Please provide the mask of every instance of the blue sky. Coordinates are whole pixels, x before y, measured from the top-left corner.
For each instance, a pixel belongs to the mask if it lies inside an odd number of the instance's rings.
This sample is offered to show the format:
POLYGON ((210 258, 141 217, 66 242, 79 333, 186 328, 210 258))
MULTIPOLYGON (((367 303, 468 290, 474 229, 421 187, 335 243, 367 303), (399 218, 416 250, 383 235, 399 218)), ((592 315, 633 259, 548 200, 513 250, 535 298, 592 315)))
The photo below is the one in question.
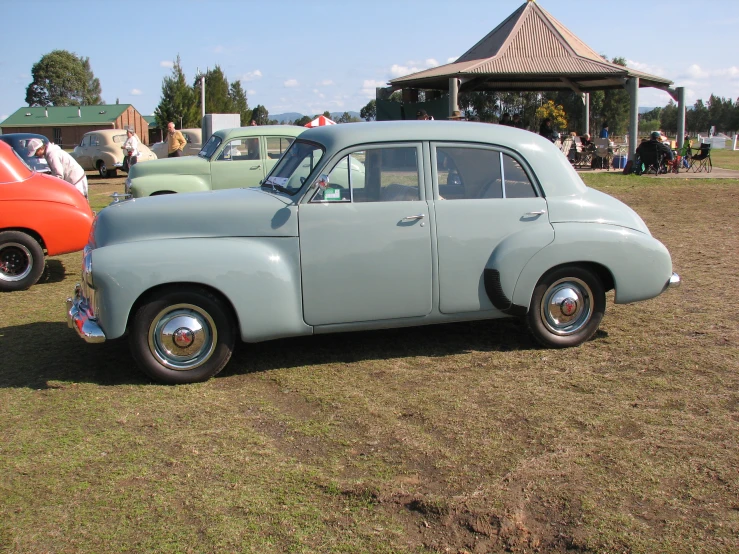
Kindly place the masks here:
MULTIPOLYGON (((456 59, 518 8, 524 0, 310 0, 197 0, 133 2, 109 1, 50 1, 0 0, 3 28, 0 32, 0 121, 25 105, 25 90, 31 79, 31 66, 53 49, 64 49, 90 58, 92 69, 101 82, 103 99, 108 103, 131 103, 144 115, 152 114, 160 99, 162 79, 170 73, 173 61, 179 53, 187 79, 192 81, 197 71, 219 64, 230 81, 241 80, 251 107, 262 103, 271 114, 298 112, 308 115, 330 111, 357 111, 375 96, 375 86, 384 86, 389 79, 456 59)), ((739 95, 739 59, 736 53, 736 32, 739 27, 739 3, 734 0, 705 0, 700 2, 677 0, 622 1, 536 0, 545 9, 594 50, 608 57, 625 57, 631 67, 673 80, 676 86, 684 86, 689 105, 701 97, 705 102, 711 93, 736 100, 739 95)), ((663 106, 670 100, 666 93, 652 89, 640 89, 640 106, 663 106)))

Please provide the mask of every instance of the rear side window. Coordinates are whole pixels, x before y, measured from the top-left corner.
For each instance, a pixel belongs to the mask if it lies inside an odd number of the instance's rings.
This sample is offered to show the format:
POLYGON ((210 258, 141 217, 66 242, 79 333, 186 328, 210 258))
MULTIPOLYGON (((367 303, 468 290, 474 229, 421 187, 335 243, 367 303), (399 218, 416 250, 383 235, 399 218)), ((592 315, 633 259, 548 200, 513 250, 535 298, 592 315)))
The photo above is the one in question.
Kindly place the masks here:
POLYGON ((436 152, 436 169, 439 194, 442 199, 453 200, 520 198, 537 197, 536 190, 519 162, 507 153, 492 149, 467 147, 437 147, 436 152))

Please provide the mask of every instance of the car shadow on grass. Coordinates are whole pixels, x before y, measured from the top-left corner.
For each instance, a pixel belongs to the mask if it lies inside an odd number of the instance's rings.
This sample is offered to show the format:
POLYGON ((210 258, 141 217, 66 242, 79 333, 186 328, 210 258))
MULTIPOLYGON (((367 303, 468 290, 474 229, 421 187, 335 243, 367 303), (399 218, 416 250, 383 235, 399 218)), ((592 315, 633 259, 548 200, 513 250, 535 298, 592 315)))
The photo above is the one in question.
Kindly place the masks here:
MULTIPOLYGON (((535 350, 542 348, 534 340, 521 319, 498 320, 445 324, 409 328, 320 335, 282 339, 253 344, 238 343, 230 364, 215 378, 294 367, 339 363, 419 357, 439 358, 470 352, 501 352, 535 350)), ((0 373, 0 388, 22 388, 43 389, 53 387, 55 381, 90 383, 106 386, 152 383, 148 377, 137 369, 125 339, 109 341, 102 344, 85 344, 64 322, 40 322, 0 329, 0 350, 3 354, 3 367, 0 373)), ((599 332, 594 339, 603 338, 607 333, 599 332)))

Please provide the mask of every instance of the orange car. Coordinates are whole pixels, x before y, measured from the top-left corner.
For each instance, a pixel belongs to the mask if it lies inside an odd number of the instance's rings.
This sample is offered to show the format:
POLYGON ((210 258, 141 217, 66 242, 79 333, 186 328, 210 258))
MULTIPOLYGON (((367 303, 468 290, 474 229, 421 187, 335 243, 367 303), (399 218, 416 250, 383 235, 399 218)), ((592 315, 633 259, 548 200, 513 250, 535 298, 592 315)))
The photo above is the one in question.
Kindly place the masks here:
POLYGON ((39 281, 45 267, 45 254, 52 256, 81 250, 86 245, 94 217, 86 198, 79 193, 74 186, 56 177, 33 172, 6 143, 0 141, 0 291, 24 290, 39 281))

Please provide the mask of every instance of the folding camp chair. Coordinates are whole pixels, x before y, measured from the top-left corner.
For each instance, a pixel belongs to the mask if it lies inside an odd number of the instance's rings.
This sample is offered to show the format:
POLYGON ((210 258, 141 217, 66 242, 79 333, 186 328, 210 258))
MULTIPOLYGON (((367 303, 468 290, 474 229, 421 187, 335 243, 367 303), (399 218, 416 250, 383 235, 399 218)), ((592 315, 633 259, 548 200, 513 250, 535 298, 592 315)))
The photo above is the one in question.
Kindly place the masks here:
POLYGON ((574 153, 571 153, 571 160, 574 166, 581 168, 586 167, 590 168, 593 154, 593 150, 590 149, 582 144, 580 137, 575 136, 573 139, 574 153))
POLYGON ((687 171, 700 172, 705 171, 710 173, 712 170, 712 164, 710 154, 711 144, 701 143, 699 152, 690 158, 690 165, 687 171))
POLYGON ((612 155, 612 151, 610 147, 609 139, 605 138, 595 138, 593 142, 595 146, 595 160, 594 167, 602 169, 605 164, 606 169, 610 170, 610 164, 612 155))
POLYGON ((638 147, 637 152, 642 164, 641 174, 653 173, 656 175, 666 173, 667 169, 664 161, 664 157, 660 147, 660 143, 653 141, 645 141, 638 147))

